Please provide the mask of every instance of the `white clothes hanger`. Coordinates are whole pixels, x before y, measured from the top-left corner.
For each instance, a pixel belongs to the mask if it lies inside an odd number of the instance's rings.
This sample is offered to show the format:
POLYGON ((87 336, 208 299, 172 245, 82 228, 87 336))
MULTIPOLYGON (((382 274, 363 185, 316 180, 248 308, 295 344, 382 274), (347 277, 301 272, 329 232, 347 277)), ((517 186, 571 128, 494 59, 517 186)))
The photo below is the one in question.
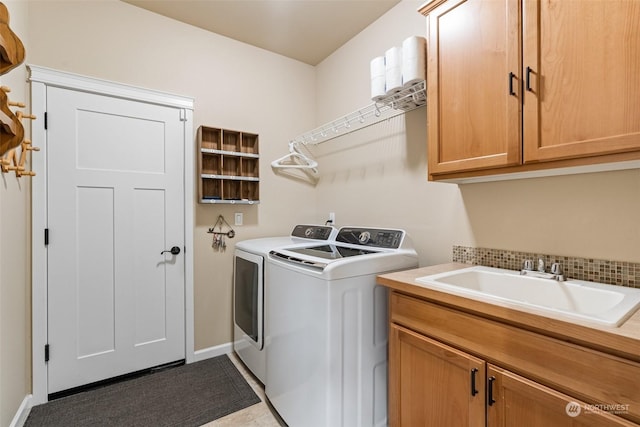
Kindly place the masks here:
POLYGON ((289 154, 275 160, 271 164, 272 168, 277 169, 302 169, 310 173, 315 177, 319 176, 318 166, 318 162, 301 152, 298 147, 298 143, 291 141, 289 144, 289 154))

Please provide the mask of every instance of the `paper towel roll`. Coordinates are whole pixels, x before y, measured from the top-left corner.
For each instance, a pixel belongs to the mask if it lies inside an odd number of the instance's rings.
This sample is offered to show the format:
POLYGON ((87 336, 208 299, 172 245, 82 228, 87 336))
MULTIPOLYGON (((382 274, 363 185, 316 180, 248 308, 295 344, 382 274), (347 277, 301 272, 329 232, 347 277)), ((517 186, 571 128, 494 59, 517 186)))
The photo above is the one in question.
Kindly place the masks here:
POLYGON ((385 58, 382 56, 374 58, 371 62, 370 68, 371 74, 371 99, 376 102, 383 98, 386 94, 385 69, 385 58))
POLYGON ((404 88, 409 87, 421 81, 425 80, 426 60, 426 40, 424 37, 416 36, 411 36, 403 41, 402 48, 402 83, 404 88))
POLYGON ((402 50, 398 47, 392 47, 385 52, 385 70, 386 94, 389 95, 399 92, 402 88, 402 50))

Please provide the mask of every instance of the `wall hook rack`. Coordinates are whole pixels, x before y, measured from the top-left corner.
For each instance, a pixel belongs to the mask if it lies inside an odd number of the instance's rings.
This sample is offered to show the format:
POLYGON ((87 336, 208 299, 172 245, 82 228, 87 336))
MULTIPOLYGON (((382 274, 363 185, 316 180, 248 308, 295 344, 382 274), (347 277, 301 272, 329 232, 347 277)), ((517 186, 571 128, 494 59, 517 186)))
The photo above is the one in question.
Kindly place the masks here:
MULTIPOLYGON (((27 171, 25 166, 28 152, 39 151, 39 148, 32 146, 31 141, 25 138, 25 129, 22 123, 23 119, 35 120, 36 117, 19 110, 14 112, 10 107, 26 108, 26 103, 9 100, 8 94, 12 90, 6 86, 0 86, 0 173, 6 173, 14 170, 16 177, 29 176, 35 176, 34 171, 27 171), (20 156, 15 151, 17 147, 21 147, 20 156)), ((9 15, 8 10, 4 4, 0 1, 0 75, 3 75, 19 66, 25 60, 25 50, 22 42, 9 26, 9 15)))
POLYGON ((235 236, 235 232, 234 230, 230 230, 226 232, 218 232, 213 230, 213 228, 209 228, 209 229, 207 232, 207 233, 217 235, 226 236, 230 238, 236 237, 235 236))
POLYGON ((7 7, 2 3, 0 1, 0 74, 5 74, 18 66, 24 61, 26 53, 22 42, 9 26, 10 19, 7 7))
POLYGON ((21 151, 19 157, 14 148, 10 150, 4 157, 0 158, 0 172, 5 173, 12 171, 14 171, 17 177, 26 176, 35 176, 35 172, 25 170, 26 157, 28 152, 33 151, 39 151, 39 147, 33 147, 30 140, 24 139, 21 145, 21 151))
POLYGON ((3 173, 14 171, 17 177, 28 176, 35 176, 34 171, 26 171, 26 161, 28 152, 33 151, 39 151, 39 147, 33 147, 31 141, 25 138, 25 134, 24 127, 21 122, 24 119, 36 120, 35 116, 19 110, 14 113, 8 106, 24 108, 25 104, 21 102, 9 101, 7 94, 12 90, 6 86, 0 86, 0 172, 3 173), (20 156, 16 151, 16 147, 21 147, 20 156))
POLYGON ((225 237, 231 238, 235 237, 235 232, 233 229, 225 219, 223 215, 219 215, 217 220, 213 227, 209 228, 207 232, 208 233, 213 235, 212 247, 217 251, 226 251, 226 246, 225 237), (226 226, 227 231, 223 231, 223 226, 226 226), (216 232, 216 226, 219 229, 216 232))

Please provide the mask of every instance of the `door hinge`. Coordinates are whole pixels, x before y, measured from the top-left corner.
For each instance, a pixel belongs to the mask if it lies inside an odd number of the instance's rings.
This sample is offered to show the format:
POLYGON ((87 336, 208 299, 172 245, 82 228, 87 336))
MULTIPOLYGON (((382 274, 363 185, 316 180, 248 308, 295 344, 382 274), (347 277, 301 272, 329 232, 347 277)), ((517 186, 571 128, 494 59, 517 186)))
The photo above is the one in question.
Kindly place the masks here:
POLYGON ((44 112, 44 129, 47 130, 48 128, 48 113, 46 112, 44 112))
POLYGON ((48 362, 50 358, 50 348, 49 344, 46 344, 44 348, 44 354, 45 362, 48 362))
POLYGON ((46 228, 44 230, 44 244, 46 247, 49 243, 49 230, 50 229, 46 228))
POLYGON ((187 118, 186 109, 181 109, 180 112, 180 121, 187 121, 187 118))

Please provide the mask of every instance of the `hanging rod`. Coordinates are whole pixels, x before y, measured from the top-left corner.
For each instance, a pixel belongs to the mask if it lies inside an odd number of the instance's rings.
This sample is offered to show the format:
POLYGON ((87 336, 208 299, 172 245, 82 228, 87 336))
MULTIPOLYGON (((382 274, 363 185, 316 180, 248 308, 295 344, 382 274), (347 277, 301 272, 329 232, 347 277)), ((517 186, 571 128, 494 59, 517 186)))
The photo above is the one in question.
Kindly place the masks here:
POLYGON ((309 145, 317 145, 330 140, 370 126, 382 121, 426 105, 426 84, 424 80, 393 94, 389 95, 360 109, 336 119, 312 130, 299 135, 290 141, 290 143, 309 145), (374 122, 366 123, 370 118, 374 118, 374 122))

